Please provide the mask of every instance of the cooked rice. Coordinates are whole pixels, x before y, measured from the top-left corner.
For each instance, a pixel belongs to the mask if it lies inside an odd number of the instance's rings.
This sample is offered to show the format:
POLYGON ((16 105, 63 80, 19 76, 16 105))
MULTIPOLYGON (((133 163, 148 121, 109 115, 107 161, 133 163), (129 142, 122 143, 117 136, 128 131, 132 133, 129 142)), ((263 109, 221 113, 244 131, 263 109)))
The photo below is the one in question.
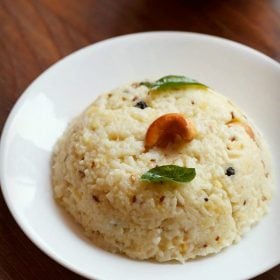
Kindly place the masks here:
POLYGON ((134 83, 101 95, 97 100, 72 122, 56 146, 53 159, 52 177, 54 197, 83 227, 87 236, 96 244, 109 251, 123 253, 132 258, 141 259, 154 259, 161 262, 172 260, 184 261, 188 259, 215 253, 237 241, 247 231, 266 213, 271 194, 270 168, 267 153, 260 135, 254 128, 255 142, 246 132, 244 127, 236 125, 230 127, 226 124, 234 117, 248 125, 248 121, 239 109, 223 96, 212 91, 194 88, 172 92, 165 92, 156 96, 149 95, 147 87, 134 83), (197 133, 196 138, 187 144, 177 143, 164 148, 155 148, 144 151, 144 141, 146 132, 150 124, 158 117, 169 112, 180 112, 194 123, 197 133), (153 166, 171 164, 195 168, 197 175, 193 181, 179 184, 171 183, 160 184, 141 182, 139 177, 153 166), (144 110, 134 105, 142 99, 149 105, 144 110), (229 177, 225 174, 228 167, 234 167, 235 175, 229 177))

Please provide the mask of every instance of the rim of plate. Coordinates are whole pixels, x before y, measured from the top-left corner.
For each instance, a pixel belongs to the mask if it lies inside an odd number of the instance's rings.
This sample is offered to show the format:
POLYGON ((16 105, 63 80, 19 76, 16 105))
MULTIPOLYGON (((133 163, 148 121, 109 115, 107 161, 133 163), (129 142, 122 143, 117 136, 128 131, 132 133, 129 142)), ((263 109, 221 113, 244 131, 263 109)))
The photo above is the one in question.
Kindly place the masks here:
MULTIPOLYGON (((3 166, 5 149, 8 144, 6 140, 11 125, 18 111, 24 103, 26 99, 33 95, 32 89, 35 84, 39 83, 41 79, 56 67, 75 56, 78 56, 92 48, 100 48, 106 45, 115 44, 120 41, 133 39, 137 37, 146 37, 155 39, 155 37, 161 38, 166 36, 169 37, 199 37, 206 40, 211 40, 229 47, 239 48, 248 53, 255 55, 269 63, 280 71, 280 63, 259 51, 243 44, 224 38, 216 36, 200 33, 180 31, 154 31, 133 33, 114 37, 103 40, 89 45, 75 51, 59 60, 53 64, 36 77, 22 93, 13 106, 5 122, 0 139, 0 181, 1 189, 4 199, 9 210, 16 222, 27 237, 33 242, 41 251, 61 265, 78 274, 87 278, 91 279, 95 276, 88 273, 80 269, 73 264, 67 261, 53 250, 51 250, 41 237, 32 231, 32 226, 28 226, 24 221, 20 219, 6 191, 7 187, 3 170, 3 166)), ((258 270, 256 270, 248 277, 252 278, 276 266, 280 263, 280 258, 278 261, 258 270)))

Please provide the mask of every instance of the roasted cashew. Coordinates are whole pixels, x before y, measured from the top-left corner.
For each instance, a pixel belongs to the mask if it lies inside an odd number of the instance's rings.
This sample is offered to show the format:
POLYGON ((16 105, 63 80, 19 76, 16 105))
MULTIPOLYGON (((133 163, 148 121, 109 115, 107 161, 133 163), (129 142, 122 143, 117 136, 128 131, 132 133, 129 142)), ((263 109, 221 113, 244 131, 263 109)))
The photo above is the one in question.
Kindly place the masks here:
POLYGON ((195 130, 193 125, 191 121, 186 119, 183 114, 175 113, 170 113, 161 116, 154 121, 149 127, 146 134, 145 141, 145 149, 147 150, 155 146, 161 147, 162 148, 166 147, 169 143, 174 142, 176 136, 180 136, 184 141, 189 142, 194 138, 195 134, 195 130))

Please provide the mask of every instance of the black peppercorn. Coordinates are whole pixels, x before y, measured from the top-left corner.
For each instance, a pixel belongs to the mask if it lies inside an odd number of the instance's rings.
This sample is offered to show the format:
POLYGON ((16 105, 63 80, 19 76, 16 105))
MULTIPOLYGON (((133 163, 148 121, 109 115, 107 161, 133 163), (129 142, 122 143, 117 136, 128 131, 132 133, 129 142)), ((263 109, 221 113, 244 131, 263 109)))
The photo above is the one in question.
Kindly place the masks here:
POLYGON ((235 174, 235 169, 233 167, 229 167, 229 169, 228 167, 225 174, 228 176, 236 175, 235 174))
POLYGON ((135 107, 137 107, 141 109, 146 109, 144 108, 148 107, 146 103, 143 101, 138 101, 140 102, 136 103, 135 107))

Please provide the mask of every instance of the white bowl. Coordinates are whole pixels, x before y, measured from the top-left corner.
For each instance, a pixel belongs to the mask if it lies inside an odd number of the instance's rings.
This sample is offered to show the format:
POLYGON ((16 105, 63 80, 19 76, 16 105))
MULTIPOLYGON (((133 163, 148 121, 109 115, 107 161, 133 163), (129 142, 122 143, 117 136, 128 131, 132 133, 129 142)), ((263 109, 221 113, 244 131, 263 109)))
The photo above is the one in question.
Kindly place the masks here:
POLYGON ((50 180, 50 161, 53 145, 60 136, 71 119, 78 114, 101 93, 128 82, 148 78, 157 78, 169 74, 185 75, 197 79, 229 97, 245 111, 262 132, 270 147, 273 157, 274 169, 279 169, 280 147, 279 143, 280 131, 280 93, 280 66, 270 58, 254 50, 234 42, 206 35, 176 32, 152 32, 119 37, 95 44, 72 54, 54 65, 33 82, 17 102, 8 119, 2 135, 0 155, 2 190, 7 204, 15 219, 29 238, 47 254, 61 264, 78 273, 89 278, 108 279, 194 279, 242 279, 252 277, 280 263, 280 209, 279 172, 275 178, 276 187, 270 213, 248 233, 244 237, 239 244, 230 247, 218 254, 181 264, 161 264, 150 262, 133 260, 98 249, 84 238, 80 228, 53 202, 50 180))

